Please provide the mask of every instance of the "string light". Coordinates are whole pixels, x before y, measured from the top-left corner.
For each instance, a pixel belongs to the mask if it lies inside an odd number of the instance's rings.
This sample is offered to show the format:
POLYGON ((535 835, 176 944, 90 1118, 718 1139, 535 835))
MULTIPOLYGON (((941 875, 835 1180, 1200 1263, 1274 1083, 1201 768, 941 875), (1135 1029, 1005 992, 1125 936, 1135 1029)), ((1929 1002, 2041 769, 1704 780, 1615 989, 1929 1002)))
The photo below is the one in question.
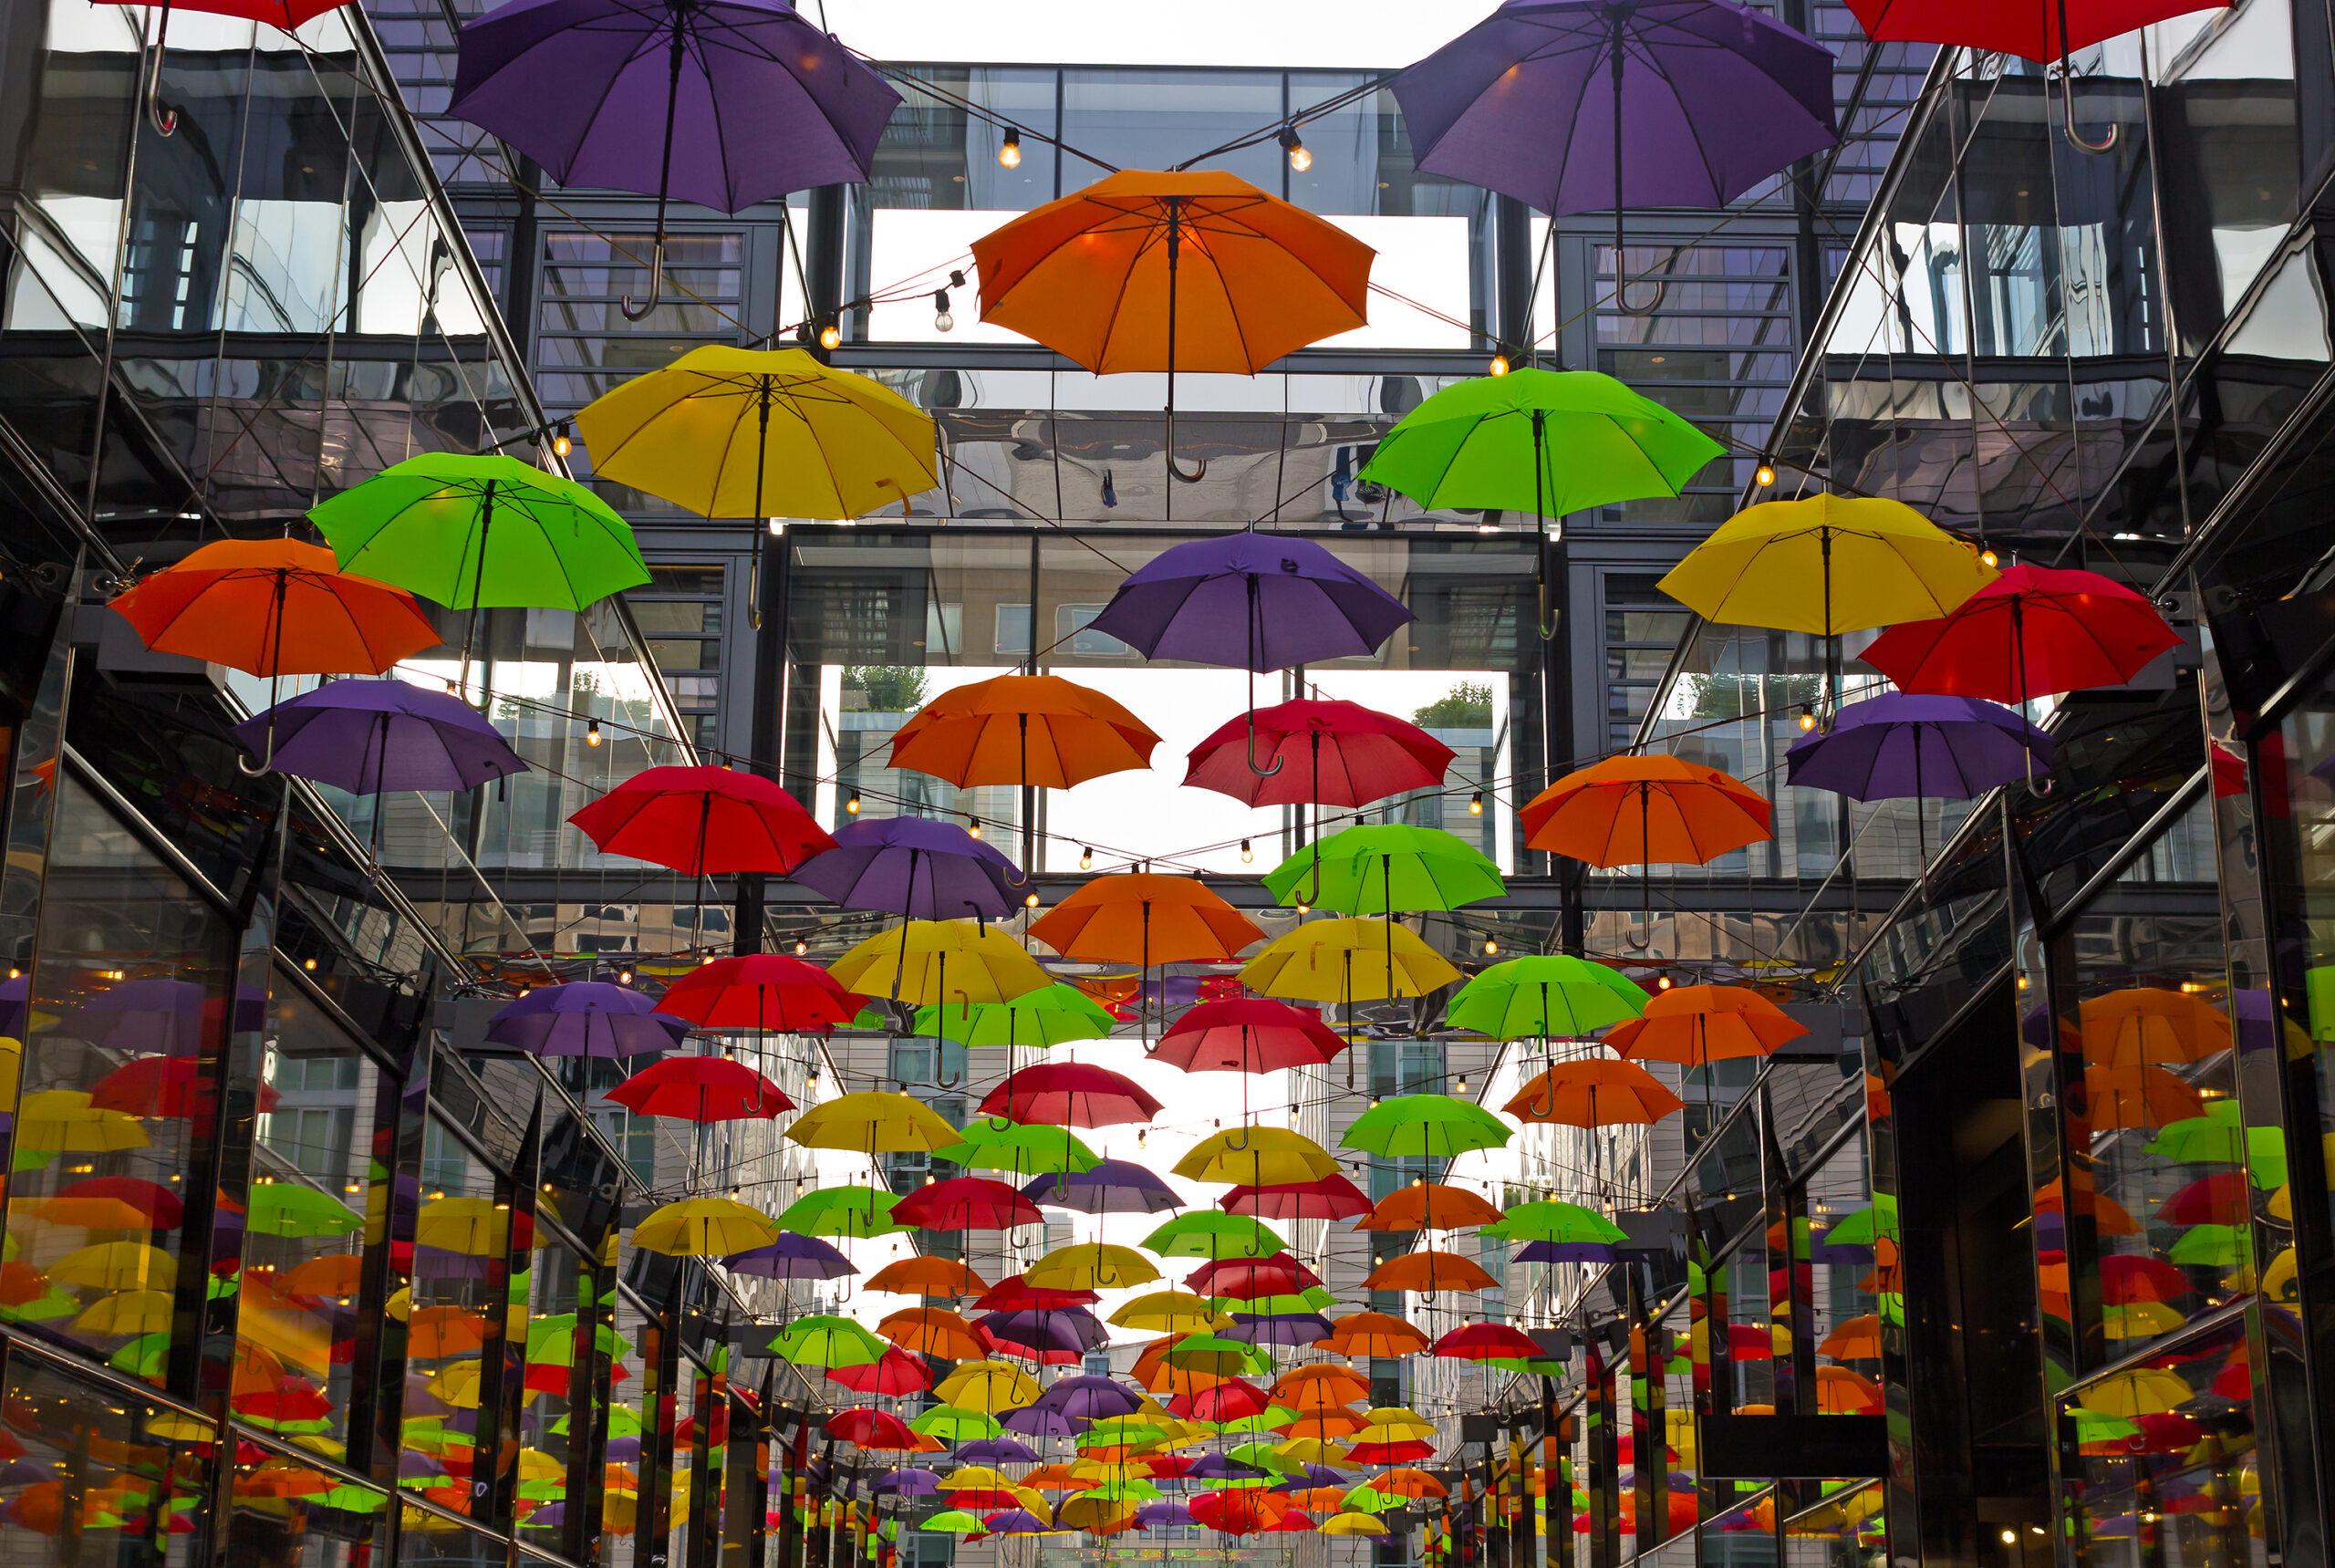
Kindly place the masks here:
POLYGON ((1510 373, 1511 366, 1504 353, 1496 353, 1489 361, 1488 367, 1488 374, 1495 378, 1503 377, 1510 373))
POLYGON ((1079 867, 1081 870, 1092 869, 1094 853, 1091 847, 1082 846, 1079 867))
POLYGON ((846 812, 850 815, 858 815, 862 808, 862 801, 858 793, 855 789, 846 802, 846 812))
POLYGON ((1025 907, 1034 909, 1040 905, 1040 898, 1037 892, 1033 891, 1025 896, 1025 907))
POLYGON ((807 953, 807 942, 798 940, 794 946, 794 951, 797 956, 802 956, 807 953))
POLYGON ((1499 945, 1496 937, 1489 936, 1485 940, 1484 950, 1487 955, 1496 955, 1499 950, 1499 945))
POLYGON ((1776 475, 1774 470, 1769 463, 1762 462, 1756 468, 1754 477, 1755 484, 1762 488, 1771 486, 1776 483, 1776 475))
POLYGON ((1313 162, 1313 156, 1303 144, 1293 123, 1284 127, 1279 136, 1279 143, 1285 150, 1291 169, 1295 172, 1303 173, 1310 170, 1313 162))
POLYGON ((1991 548, 1981 550, 1980 558, 1984 565, 1990 569, 1996 569, 1999 564, 1999 557, 1991 548))
POLYGON ((953 329, 955 319, 950 307, 950 297, 948 290, 944 288, 935 291, 933 296, 936 310, 934 324, 936 330, 945 333, 953 329))
POLYGON ((1456 1089, 1458 1094, 1464 1095, 1468 1093, 1468 1083, 1466 1075, 1463 1072, 1457 1079, 1456 1089))
POLYGON ((1657 978, 1657 989, 1666 991, 1672 988, 1674 982, 1669 975, 1666 974, 1657 978))
POLYGON ((551 445, 555 455, 563 458, 567 457, 572 450, 572 421, 562 420, 555 427, 551 445))
POLYGON ((620 971, 617 983, 629 985, 634 978, 632 970, 627 969, 620 971))
POLYGON ((1246 864, 1253 862, 1253 853, 1250 839, 1244 838, 1240 842, 1240 853, 1242 863, 1246 864))
POLYGON ((1804 705, 1801 710, 1798 722, 1800 729, 1804 732, 1812 732, 1816 726, 1816 720, 1812 711, 1804 705))
POLYGON ((603 742, 598 721, 596 717, 588 722, 586 735, 586 743, 591 747, 597 747, 603 742))
POLYGON ((978 840, 982 836, 982 826, 980 818, 976 816, 969 819, 969 836, 978 840))
POLYGON ((1478 790, 1472 794, 1468 808, 1471 816, 1482 816, 1485 806, 1484 791, 1478 790))
POLYGON ((831 319, 822 326, 818 334, 818 341, 823 348, 832 350, 839 347, 842 339, 839 325, 831 319))
POLYGON ((997 153, 997 161, 1001 166, 1009 169, 1018 168, 1023 160, 1019 128, 1009 127, 997 153))

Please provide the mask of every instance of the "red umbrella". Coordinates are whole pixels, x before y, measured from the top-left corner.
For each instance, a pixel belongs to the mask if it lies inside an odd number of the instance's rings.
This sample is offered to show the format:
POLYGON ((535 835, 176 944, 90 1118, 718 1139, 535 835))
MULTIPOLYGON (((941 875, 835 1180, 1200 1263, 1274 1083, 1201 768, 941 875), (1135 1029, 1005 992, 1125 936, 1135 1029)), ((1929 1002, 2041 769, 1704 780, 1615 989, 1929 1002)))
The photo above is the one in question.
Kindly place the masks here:
POLYGON ((1229 1259, 1210 1261, 1193 1272, 1185 1281, 1188 1289, 1203 1296, 1218 1295, 1245 1300, 1277 1294, 1297 1293, 1322 1285, 1322 1278, 1285 1251, 1263 1259, 1229 1259))
MULTIPOLYGON (((199 1108, 207 1108, 208 1096, 196 1058, 188 1057, 146 1056, 133 1059, 106 1074, 91 1089, 90 1106, 138 1116, 154 1116, 178 1119, 192 1117, 199 1108)), ((282 1097, 271 1085, 260 1085, 257 1109, 273 1110, 282 1097)))
POLYGON ((1400 1464, 1433 1457, 1435 1445, 1421 1439, 1407 1439, 1396 1442, 1351 1445, 1348 1449, 1348 1460, 1356 1466, 1367 1466, 1400 1464))
POLYGON ((1310 1515, 1301 1509, 1292 1508, 1276 1521, 1265 1526, 1262 1533, 1312 1532, 1315 1527, 1310 1515))
POLYGON ((929 1231, 1003 1230, 1027 1224, 1043 1224, 1043 1214, 1034 1203, 1012 1186, 997 1180, 973 1177, 961 1177, 929 1185, 902 1197, 894 1206, 891 1216, 898 1222, 929 1231))
POLYGON ((1296 1066, 1328 1064, 1349 1044, 1323 1023, 1318 1010, 1298 1007, 1281 1001, 1261 998, 1201 1003, 1187 1011, 1161 1038, 1151 1057, 1188 1072, 1223 1070, 1259 1074, 1296 1066))
POLYGON ((1433 1345, 1431 1353, 1437 1356, 1480 1361, 1495 1357, 1531 1357, 1543 1354, 1537 1343, 1520 1331, 1502 1324, 1482 1323, 1464 1325, 1444 1334, 1433 1345))
POLYGON ((2247 787, 2246 758, 2239 752, 2221 742, 2214 741, 2208 745, 2212 772, 2212 792, 2216 799, 2245 795, 2247 787))
POLYGON ((867 998, 846 989, 822 968, 788 955, 760 953, 715 960, 675 979, 654 1009, 709 1029, 794 1032, 827 1029, 851 1021, 867 1004, 867 998))
POLYGON ((810 857, 835 847, 835 842, 784 788, 761 775, 712 766, 647 768, 568 817, 603 851, 649 861, 693 876, 736 872, 787 873, 810 857))
MULTIPOLYGON (((1900 624, 1886 630, 1860 656, 1905 691, 1947 694, 2018 703, 2040 696, 2122 682, 2180 640, 2145 597, 2095 573, 2022 566, 2011 566, 1944 618, 1900 624)), ((1987 0, 1954 0, 1954 16, 1981 16, 1997 7, 1987 0)), ((2016 5, 2031 23, 2048 8, 2030 0, 2016 0, 2016 5)), ((2170 0, 2164 15, 2197 8, 2180 0, 2170 0)), ((1894 8, 1857 0, 1858 11, 1894 8)), ((2119 0, 2123 7, 2138 12, 2144 6, 2119 0)))
POLYGON ((1366 1195, 1344 1175, 1334 1174, 1308 1182, 1235 1187, 1219 1199, 1219 1205, 1226 1212, 1266 1220, 1284 1220, 1300 1219, 1344 1220, 1365 1214, 1374 1207, 1366 1195))
POLYGON ((275 1380, 273 1386, 234 1396, 231 1401, 235 1411, 245 1416, 277 1421, 324 1419, 335 1407, 328 1397, 304 1377, 286 1376, 275 1380))
POLYGON ((1196 1522, 1229 1534, 1255 1533, 1268 1529, 1290 1512, 1292 1506, 1285 1496, 1268 1491, 1244 1490, 1200 1494, 1190 1501, 1189 1512, 1196 1522))
POLYGON ((1192 750, 1185 784, 1226 794, 1251 805, 1316 804, 1354 808, 1404 791, 1436 788, 1457 754, 1415 724, 1344 700, 1300 700, 1254 712, 1255 742, 1250 742, 1249 714, 1229 721, 1192 750), (1251 744, 1261 753, 1254 768, 1249 761, 1251 744))
POLYGON ((1773 1341, 1770 1330, 1749 1324, 1729 1324, 1728 1331, 1729 1358, 1734 1361, 1771 1360, 1773 1356, 1773 1341))
POLYGON ((161 1183, 128 1177, 109 1176, 84 1179, 58 1189, 57 1199, 113 1199, 146 1214, 156 1230, 174 1230, 183 1221, 183 1203, 180 1198, 161 1183))
POLYGON ((1179 1477, 1189 1471, 1199 1461, 1195 1456, 1174 1454, 1147 1455, 1143 1460, 1153 1478, 1163 1480, 1179 1477))
POLYGON ((825 1422, 822 1429, 829 1436, 864 1449, 912 1449, 918 1447, 917 1434, 898 1416, 862 1407, 838 1411, 825 1422))
POLYGON ((1196 1393, 1179 1394, 1167 1404, 1169 1413, 1182 1419, 1221 1423, 1238 1420, 1261 1413, 1271 1403, 1268 1392, 1247 1379, 1236 1376, 1196 1393))
POLYGON ((606 1093, 607 1098, 638 1114, 682 1118, 700 1123, 758 1117, 768 1120, 795 1105, 776 1085, 744 1064, 725 1058, 677 1056, 662 1059, 606 1093))
POLYGON ((1122 1075, 1087 1063, 1042 1063, 1013 1073, 981 1103, 981 1113, 1020 1122, 1089 1128, 1148 1121, 1162 1109, 1162 1103, 1122 1075))
POLYGON ((826 1376, 854 1392, 887 1396, 898 1396, 920 1392, 931 1386, 933 1379, 920 1357, 890 1346, 877 1362, 853 1366, 827 1368, 826 1376))
POLYGON ((1093 1305, 1102 1300, 1098 1292, 1085 1289, 1052 1289, 1029 1286, 1020 1272, 1001 1278, 975 1302, 973 1310, 980 1313, 1062 1310, 1065 1307, 1093 1305))
POLYGON ((2247 1212, 2249 1205, 2247 1178, 2241 1172, 2222 1172, 2195 1180, 2178 1189, 2158 1206, 2156 1218, 2162 1223, 2178 1226, 2237 1223, 2247 1212))
POLYGON ((2149 1255, 2112 1254, 2100 1259, 2100 1273, 2105 1300, 2120 1305, 2143 1301, 2164 1301, 2188 1293, 2193 1287, 2179 1267, 2164 1260, 2149 1255))

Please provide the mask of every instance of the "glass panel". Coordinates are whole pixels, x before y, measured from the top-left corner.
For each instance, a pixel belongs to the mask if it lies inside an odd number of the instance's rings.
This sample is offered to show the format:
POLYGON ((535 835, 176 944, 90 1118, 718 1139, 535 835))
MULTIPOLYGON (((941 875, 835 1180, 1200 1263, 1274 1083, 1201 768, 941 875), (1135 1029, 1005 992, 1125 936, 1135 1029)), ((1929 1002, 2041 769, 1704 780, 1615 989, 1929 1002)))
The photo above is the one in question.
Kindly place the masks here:
POLYGON ((400 1482, 450 1511, 468 1511, 475 1464, 484 1350, 504 1304, 493 1299, 493 1275, 507 1241, 509 1209, 500 1199, 497 1178, 434 1113, 425 1126, 420 1172, 421 1196, 413 1251, 412 1282, 407 1302, 390 1301, 386 1310, 406 1312, 409 1366, 400 1482))
POLYGON ((186 1414, 86 1385, 28 1356, 12 1361, 6 1381, 8 1427, 21 1479, 10 1482, 11 1502, 0 1518, 0 1560, 28 1568, 65 1568, 108 1563, 122 1568, 192 1568, 209 1561, 214 1429, 186 1414))
POLYGON ((375 1489, 353 1483, 284 1457, 245 1458, 236 1465, 233 1481, 228 1552, 232 1561, 267 1563, 273 1568, 367 1568, 388 1545, 389 1496, 375 1489))

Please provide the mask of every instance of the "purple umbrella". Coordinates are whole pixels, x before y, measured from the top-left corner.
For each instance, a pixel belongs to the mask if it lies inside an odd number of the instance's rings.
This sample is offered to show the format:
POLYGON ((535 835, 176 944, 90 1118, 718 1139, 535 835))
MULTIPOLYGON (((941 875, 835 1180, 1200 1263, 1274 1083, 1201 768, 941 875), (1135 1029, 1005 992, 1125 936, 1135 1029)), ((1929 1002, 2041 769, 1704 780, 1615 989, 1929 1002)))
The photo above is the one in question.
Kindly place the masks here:
POLYGON ((1054 1410, 1074 1420, 1089 1421, 1132 1414, 1141 1407, 1141 1397, 1107 1376, 1079 1376, 1060 1379, 1033 1402, 1033 1407, 1054 1410))
POLYGON ((609 1462, 619 1463, 636 1463, 640 1457, 641 1440, 638 1436, 619 1438, 611 1438, 606 1442, 604 1458, 609 1462))
POLYGON ((1630 206, 1720 208, 1795 160, 1836 144, 1832 54, 1806 36, 1734 0, 1507 0, 1497 12, 1398 76, 1392 88, 1414 140, 1418 169, 1489 187, 1553 215, 1614 209, 1616 301, 1624 286, 1622 214, 1630 206))
MULTIPOLYGON (((135 1053, 192 1056, 201 1051, 206 1020, 217 1011, 209 990, 197 981, 156 978, 119 982, 73 1009, 63 1022, 62 1032, 109 1048, 135 1053)), ((253 986, 239 986, 231 1021, 235 1033, 256 1033, 265 1025, 267 993, 253 986)))
POLYGON ((1015 1509, 990 1515, 985 1521, 991 1533, 1000 1535, 1048 1533, 1053 1527, 1024 1510, 1015 1509))
POLYGON ((767 1245, 722 1259, 732 1272, 773 1279, 833 1279, 859 1272, 847 1257, 825 1241, 787 1231, 767 1245))
POLYGON ((1133 1518, 1137 1528, 1176 1528, 1191 1526, 1194 1522, 1187 1504, 1175 1500, 1161 1499, 1142 1503, 1133 1518))
POLYGON ((991 1438, 973 1440, 957 1446, 953 1458, 960 1464, 1035 1463, 1038 1458, 1036 1452, 1024 1444, 1010 1438, 991 1438))
POLYGON ((1300 1466, 1296 1473, 1291 1474, 1269 1490, 1279 1491, 1292 1491, 1321 1486, 1344 1486, 1344 1480, 1336 1469, 1325 1465, 1308 1462, 1300 1466))
MULTIPOLYGON (((1829 732, 1812 733, 1793 743, 1787 755, 1789 782, 1799 786, 1830 790, 1861 801, 1936 796, 1964 799, 2030 775, 2039 763, 2048 772, 2054 752, 2052 738, 2010 709, 1990 701, 1955 696, 1891 693, 1845 706, 1837 714, 1829 732)), ((1926 869, 1925 820, 1916 809, 1917 858, 1926 869)))
POLYGON ((661 294, 667 204, 671 196, 731 213, 797 190, 867 181, 876 145, 900 97, 872 70, 782 0, 514 0, 463 27, 451 112, 500 136, 544 166, 563 185, 608 188, 658 196, 657 233, 648 301, 621 306, 629 320, 646 316, 661 294))
POLYGON ((678 1048, 688 1032, 688 1021, 654 1011, 654 1000, 638 992, 607 981, 574 981, 539 987, 498 1011, 488 1023, 486 1040, 545 1056, 617 1058, 678 1048))
POLYGON ((277 704, 235 727, 235 735, 258 755, 274 730, 274 768, 362 795, 401 790, 462 790, 529 769, 486 719, 459 698, 393 679, 335 680, 277 704))
POLYGON ((1562 1242, 1548 1241, 1534 1241, 1521 1244, 1512 1255, 1511 1262, 1522 1263, 1580 1262, 1611 1262, 1616 1255, 1609 1242, 1562 1242))
POLYGON ((1074 1422, 1059 1409, 1033 1404, 1003 1412, 998 1418, 1001 1426, 1008 1430, 1038 1438, 1075 1437, 1084 1426, 1084 1422, 1074 1422))
POLYGON ((886 1473, 872 1483, 871 1490, 878 1493, 890 1492, 908 1498, 920 1497, 937 1494, 940 1490, 939 1475, 931 1469, 916 1467, 908 1467, 886 1473))
POLYGON ((1182 1200, 1153 1171, 1130 1162, 1104 1159, 1086 1171, 1047 1173, 1026 1184, 1022 1192, 1035 1203, 1072 1209, 1093 1214, 1126 1213, 1155 1213, 1182 1207, 1182 1200))
POLYGON ((412 1449, 401 1450, 400 1461, 400 1477, 405 1480, 431 1479, 442 1476, 447 1473, 442 1464, 432 1456, 412 1449))
POLYGON ((1103 1343, 1107 1335, 1099 1320, 1083 1306, 1053 1309, 993 1313, 980 1317, 976 1323, 996 1341, 1041 1352, 1065 1351, 1081 1354, 1103 1343))
POLYGON ((835 847, 806 860, 792 874, 793 879, 847 909, 898 913, 923 919, 955 919, 972 914, 1001 919, 1021 906, 1030 879, 1001 851, 953 823, 914 816, 851 822, 835 833, 835 847))
POLYGON ((1256 1345, 1305 1345, 1332 1336, 1334 1326, 1320 1314, 1302 1314, 1262 1315, 1233 1314, 1233 1326, 1221 1332, 1222 1337, 1256 1345))
POLYGON ((1180 1479, 1189 1481, 1253 1479, 1269 1474, 1263 1469, 1236 1460, 1219 1451, 1203 1454, 1180 1479))

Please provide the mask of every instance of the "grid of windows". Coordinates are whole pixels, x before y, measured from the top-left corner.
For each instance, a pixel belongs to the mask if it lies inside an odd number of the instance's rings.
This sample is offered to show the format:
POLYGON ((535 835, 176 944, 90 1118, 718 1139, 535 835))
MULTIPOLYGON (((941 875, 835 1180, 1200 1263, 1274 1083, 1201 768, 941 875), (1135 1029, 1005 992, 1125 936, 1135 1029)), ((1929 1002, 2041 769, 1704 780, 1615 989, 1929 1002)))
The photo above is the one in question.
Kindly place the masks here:
POLYGON ((1689 614, 1660 590, 1656 576, 1612 573, 1603 576, 1607 740, 1613 746, 1625 748, 1634 741, 1646 710, 1654 699, 1676 647, 1687 629, 1689 614))
POLYGON ((722 662, 724 570, 718 566, 651 566, 651 583, 628 594, 628 601, 676 707, 698 745, 711 749, 717 745, 722 662))
POLYGON ((477 128, 446 115, 456 69, 456 36, 459 26, 488 9, 487 0, 368 0, 366 7, 402 97, 415 118, 421 142, 441 182, 449 186, 504 183, 506 177, 499 141, 477 128))

